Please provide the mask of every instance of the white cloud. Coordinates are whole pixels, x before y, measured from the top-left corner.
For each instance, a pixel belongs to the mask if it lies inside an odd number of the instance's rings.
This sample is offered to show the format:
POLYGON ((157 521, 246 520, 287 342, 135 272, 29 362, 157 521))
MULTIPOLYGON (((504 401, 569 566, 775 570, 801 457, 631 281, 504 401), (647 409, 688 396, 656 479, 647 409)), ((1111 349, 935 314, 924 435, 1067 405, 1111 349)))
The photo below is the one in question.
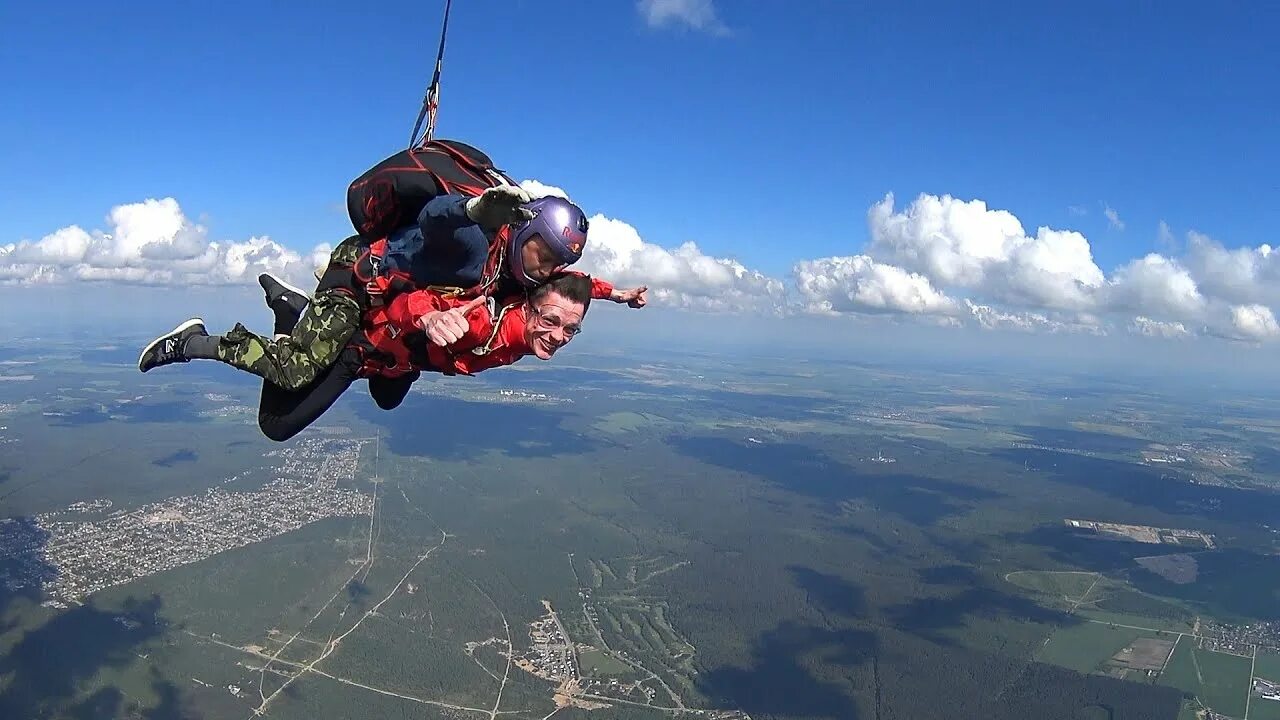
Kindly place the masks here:
POLYGON ((310 273, 317 267, 316 255, 327 258, 327 245, 304 257, 264 237, 229 243, 210 241, 206 227, 190 222, 173 197, 117 206, 107 215, 110 231, 96 230, 90 232, 76 226, 64 227, 36 241, 25 240, 0 247, 0 283, 39 285, 103 281, 155 285, 230 285, 253 281, 259 273, 269 270, 304 286, 315 283, 310 273))
POLYGON ((1231 307, 1231 317, 1232 327, 1237 337, 1244 340, 1260 341, 1274 338, 1280 334, 1280 329, 1271 309, 1262 305, 1255 304, 1231 307))
POLYGON ((1168 322, 1155 320, 1139 315, 1133 319, 1128 328, 1130 332, 1149 337, 1172 339, 1188 337, 1190 333, 1182 322, 1168 322))
POLYGON ((988 305, 977 304, 966 298, 964 303, 972 318, 981 327, 989 330, 996 329, 1008 329, 1029 332, 1039 330, 1055 330, 1058 324, 1041 314, 1024 312, 1020 313, 1014 313, 1004 312, 988 305))
POLYGON ((1105 276, 1093 261, 1088 241, 1080 233, 1039 228, 1036 238, 1023 237, 1013 242, 1006 261, 994 264, 994 282, 988 283, 996 295, 1035 307, 1080 310, 1092 307, 1095 303, 1094 293, 1104 282, 1105 276))
POLYGON ((46 263, 58 265, 79 263, 83 260, 94 240, 88 233, 78 226, 70 226, 56 231, 36 242, 25 241, 0 247, 0 259, 5 259, 15 263, 34 264, 42 264, 46 263))
POLYGON ((719 19, 713 0, 638 0, 637 8, 649 27, 658 28, 669 25, 683 25, 693 29, 707 32, 717 35, 728 35, 730 30, 719 19))
POLYGON ((1234 303, 1280 302, 1280 253, 1265 243, 1255 248, 1238 248, 1230 251, 1213 239, 1196 232, 1189 232, 1186 260, 1189 269, 1206 292, 1234 303))
POLYGON ((1087 313, 1077 313, 1072 316, 1059 314, 1055 318, 1043 313, 1024 311, 1005 311, 965 299, 964 303, 972 321, 982 329, 991 330, 1013 330, 1025 332, 1078 333, 1105 336, 1107 332, 1099 318, 1087 313))
MULTIPOLYGON (((620 287, 648 286, 650 300, 658 304, 709 312, 735 312, 752 311, 778 313, 785 311, 786 290, 782 281, 750 269, 731 259, 711 257, 703 253, 695 243, 689 241, 671 250, 644 241, 634 227, 623 221, 597 214, 589 218, 588 242, 582 258, 574 268, 608 280, 620 287)), ((531 178, 520 181, 520 186, 536 198, 552 195, 572 199, 564 189, 531 178)))
POLYGON ((748 310, 780 312, 786 297, 782 281, 749 269, 737 261, 705 255, 692 241, 671 250, 643 241, 634 227, 622 221, 598 214, 589 218, 588 242, 582 258, 575 267, 624 287, 647 285, 656 301, 690 309, 715 312, 748 310))
POLYGON ((1108 306, 1112 309, 1181 320, 1200 318, 1207 307, 1207 302, 1190 273, 1179 261, 1151 252, 1142 258, 1134 260, 1118 269, 1107 289, 1108 306))
POLYGON ((1124 223, 1120 218, 1117 211, 1109 206, 1104 206, 1104 214, 1108 221, 1110 227, 1123 231, 1125 227, 1124 223))
MULTIPOLYGON (((983 201, 922 194, 901 211, 895 208, 892 193, 867 211, 869 242, 863 260, 846 268, 844 283, 816 272, 816 260, 796 264, 795 281, 808 310, 827 312, 865 312, 888 309, 914 316, 924 312, 955 319, 958 306, 968 323, 986 329, 1106 333, 1108 327, 1122 326, 1135 333, 1153 337, 1180 337, 1193 334, 1192 328, 1223 337, 1269 339, 1275 336, 1265 306, 1280 302, 1280 259, 1270 245, 1230 250, 1202 235, 1190 232, 1188 252, 1183 258, 1154 252, 1122 264, 1109 279, 1094 260, 1089 240, 1079 232, 1041 227, 1031 236, 1012 212, 989 208, 983 201), (874 294, 868 268, 875 268, 887 277, 915 278, 916 285, 949 302, 929 303, 921 293, 914 303, 901 294, 874 294)), ((1173 250, 1172 231, 1160 224, 1161 243, 1173 250)), ((1104 213, 1118 228, 1124 225, 1112 208, 1104 205, 1104 213)))
POLYGON ((848 257, 833 257, 797 263, 793 270, 798 291, 811 311, 828 313, 854 311, 949 315, 959 312, 956 302, 934 288, 927 277, 890 265, 879 263, 864 255, 848 257))
POLYGON ((520 182, 520 187, 527 191, 535 199, 550 196, 558 196, 566 199, 570 199, 568 194, 561 188, 554 186, 545 184, 535 179, 527 179, 520 182))
POLYGON ((983 283, 987 264, 1005 258, 1007 245, 1014 239, 1022 236, 1021 224, 1011 214, 1001 211, 989 212, 982 201, 965 203, 948 196, 941 197, 922 195, 903 212, 894 212, 894 196, 890 194, 870 209, 868 219, 872 241, 871 255, 925 274, 942 284, 973 288, 983 283))
MULTIPOLYGON (((694 242, 688 242, 671 250, 644 241, 634 227, 623 221, 597 214, 589 218, 588 242, 582 258, 574 268, 608 280, 620 287, 648 286, 650 299, 658 304, 709 312, 760 311, 778 314, 784 310, 786 292, 782 281, 751 270, 735 260, 706 256, 694 242)), ((557 196, 572 199, 564 189, 533 179, 524 179, 519 184, 534 197, 557 196)))
POLYGON ((987 329, 1003 328, 1025 330, 1033 330, 1037 324, 1047 324, 1047 319, 1040 316, 1033 316, 1029 315, 1019 316, 999 311, 987 305, 980 305, 966 299, 965 304, 973 317, 981 326, 987 329))
POLYGON ((870 254, 874 257, 926 275, 939 286, 979 291, 998 299, 1039 307, 1081 310, 1093 305, 1093 291, 1104 283, 1104 274, 1093 261, 1088 241, 1079 233, 1040 228, 1035 237, 1028 237, 1017 218, 1005 210, 990 210, 982 200, 962 201, 949 196, 920 195, 908 208, 896 213, 892 193, 871 208, 867 216, 871 237, 870 254))

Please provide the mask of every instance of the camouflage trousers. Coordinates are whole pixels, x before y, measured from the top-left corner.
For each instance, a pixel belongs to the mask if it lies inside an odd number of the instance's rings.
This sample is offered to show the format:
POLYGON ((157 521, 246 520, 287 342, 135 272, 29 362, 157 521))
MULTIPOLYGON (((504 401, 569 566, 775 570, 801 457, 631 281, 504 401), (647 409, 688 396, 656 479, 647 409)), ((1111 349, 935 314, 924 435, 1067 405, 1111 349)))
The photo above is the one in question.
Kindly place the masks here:
MULTIPOLYGON (((297 390, 310 385, 325 370, 337 361, 353 336, 360 328, 363 308, 357 298, 339 284, 322 281, 321 285, 299 319, 291 334, 278 340, 251 332, 240 323, 220 338, 215 352, 217 360, 258 376, 284 390, 297 390)), ((348 274, 361 250, 352 238, 333 249, 324 280, 331 280, 334 275, 348 274)))

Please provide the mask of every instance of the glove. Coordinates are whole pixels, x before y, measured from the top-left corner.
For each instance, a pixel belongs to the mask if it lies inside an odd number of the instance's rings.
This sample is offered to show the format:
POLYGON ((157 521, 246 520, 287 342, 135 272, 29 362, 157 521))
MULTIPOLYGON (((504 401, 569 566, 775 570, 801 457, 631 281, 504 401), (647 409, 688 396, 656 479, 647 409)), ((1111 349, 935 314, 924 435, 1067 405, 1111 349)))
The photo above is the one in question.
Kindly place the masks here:
POLYGON ((469 199, 464 206, 467 217, 486 230, 495 230, 507 224, 527 221, 534 216, 533 212, 519 205, 530 202, 534 199, 524 190, 516 186, 502 185, 485 190, 482 195, 469 199))
POLYGON ((463 306, 444 311, 437 311, 429 313, 419 319, 419 325, 427 334, 430 341, 437 346, 446 347, 464 337, 471 327, 467 315, 474 310, 485 305, 489 299, 485 296, 479 296, 463 306))

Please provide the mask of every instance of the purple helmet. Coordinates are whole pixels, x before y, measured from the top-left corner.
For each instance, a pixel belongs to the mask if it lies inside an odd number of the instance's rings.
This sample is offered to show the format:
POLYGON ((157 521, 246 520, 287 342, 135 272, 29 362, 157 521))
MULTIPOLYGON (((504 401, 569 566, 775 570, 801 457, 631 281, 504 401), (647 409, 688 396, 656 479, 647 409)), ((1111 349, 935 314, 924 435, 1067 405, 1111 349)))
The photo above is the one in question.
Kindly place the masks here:
POLYGON ((588 221, 583 211, 569 200, 555 196, 547 196, 522 205, 536 214, 531 220, 511 225, 508 255, 511 273, 524 286, 535 286, 538 281, 526 275, 522 250, 523 246, 536 235, 541 237, 553 255, 566 265, 573 264, 580 259, 587 240, 588 221))

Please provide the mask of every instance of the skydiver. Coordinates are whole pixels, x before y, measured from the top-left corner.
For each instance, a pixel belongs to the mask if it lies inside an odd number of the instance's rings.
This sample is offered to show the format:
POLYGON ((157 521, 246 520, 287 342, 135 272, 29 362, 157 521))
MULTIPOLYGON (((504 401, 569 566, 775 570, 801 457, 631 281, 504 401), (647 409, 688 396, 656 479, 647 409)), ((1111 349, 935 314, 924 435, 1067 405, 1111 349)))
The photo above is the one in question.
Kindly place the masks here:
MULTIPOLYGON (((419 214, 417 224, 395 231, 386 244, 397 251, 376 259, 370 251, 371 242, 359 236, 352 236, 334 248, 310 303, 290 333, 269 339, 251 332, 239 322, 225 335, 208 335, 201 324, 197 333, 191 320, 150 342, 139 356, 139 371, 146 372, 161 365, 198 359, 215 359, 253 373, 284 390, 298 390, 308 386, 338 360, 367 312, 395 296, 380 289, 370 292, 374 281, 388 277, 403 277, 399 292, 427 287, 450 286, 460 292, 488 283, 479 293, 504 297, 529 290, 580 259, 586 240, 587 221, 582 209, 567 200, 553 196, 535 200, 519 186, 500 185, 474 197, 457 194, 440 195, 430 200, 419 214), (508 243, 492 243, 497 231, 510 224, 508 243)), ((647 303, 645 286, 623 291, 598 278, 592 282, 593 297, 640 308, 647 303)))
MULTIPOLYGON (((492 368, 511 364, 530 354, 547 361, 581 331, 581 325, 593 295, 593 280, 580 273, 562 271, 527 293, 521 292, 501 299, 483 295, 468 299, 430 289, 399 293, 385 306, 367 309, 358 328, 335 354, 336 358, 306 387, 289 390, 264 380, 259 409, 259 426, 268 439, 287 441, 322 415, 358 378, 368 378, 371 394, 381 409, 397 408, 422 372, 471 375, 492 368)), ((296 290, 267 275, 259 279, 277 316, 276 330, 284 329, 300 303, 296 290)), ((208 336, 199 317, 181 324, 168 338, 180 343, 208 336)))

